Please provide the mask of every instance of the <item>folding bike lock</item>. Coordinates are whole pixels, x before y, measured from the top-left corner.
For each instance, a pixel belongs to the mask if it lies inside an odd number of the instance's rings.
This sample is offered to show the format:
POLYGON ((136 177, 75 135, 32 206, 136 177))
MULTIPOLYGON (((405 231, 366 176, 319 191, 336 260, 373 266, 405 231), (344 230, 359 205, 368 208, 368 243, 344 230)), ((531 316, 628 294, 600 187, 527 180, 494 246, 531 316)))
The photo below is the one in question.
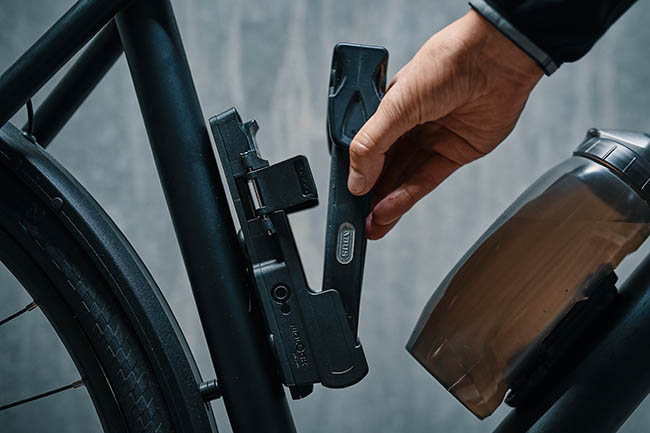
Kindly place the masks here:
POLYGON ((350 142, 356 133, 377 108, 385 89, 388 52, 385 48, 339 43, 334 50, 329 93, 328 116, 328 133, 331 163, 323 287, 319 293, 309 288, 287 216, 290 213, 318 205, 318 199, 316 187, 307 158, 303 156, 297 156, 273 165, 259 156, 255 140, 258 127, 255 121, 243 122, 234 108, 210 119, 210 123, 242 232, 245 252, 250 261, 258 300, 283 383, 288 386, 294 399, 302 398, 312 392, 314 382, 333 388, 347 387, 360 381, 368 372, 367 362, 357 335, 360 297, 365 256, 365 220, 369 212, 370 196, 355 197, 347 189, 350 142))

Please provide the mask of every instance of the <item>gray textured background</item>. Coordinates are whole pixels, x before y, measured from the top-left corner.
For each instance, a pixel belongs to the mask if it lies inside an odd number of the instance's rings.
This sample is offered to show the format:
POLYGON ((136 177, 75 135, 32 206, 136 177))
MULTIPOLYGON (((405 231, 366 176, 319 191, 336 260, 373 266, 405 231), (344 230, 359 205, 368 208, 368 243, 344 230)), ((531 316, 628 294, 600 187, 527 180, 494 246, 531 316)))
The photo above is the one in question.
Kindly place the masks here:
MULTIPOLYGON (((475 419, 407 355, 403 347, 424 303, 449 269, 508 204, 541 173, 570 154, 589 126, 650 130, 648 87, 650 83, 650 62, 646 60, 650 31, 647 21, 650 4, 643 2, 633 7, 580 63, 565 66, 551 78, 545 78, 533 93, 517 129, 495 152, 456 173, 404 218, 386 239, 369 245, 360 332, 371 368, 368 378, 346 391, 317 388, 311 397, 292 404, 297 425, 303 432, 489 432, 508 411, 503 408, 484 422, 475 419)), ((328 164, 324 127, 329 64, 333 44, 341 40, 384 45, 390 50, 390 76, 408 60, 429 36, 467 11, 465 1, 327 0, 238 1, 216 0, 174 0, 175 10, 206 118, 235 105, 244 118, 256 118, 262 127, 258 137, 264 155, 274 162, 301 152, 309 156, 320 191, 326 191, 328 164)), ((171 303, 206 378, 213 376, 145 133, 123 57, 51 147, 54 155, 98 198, 135 246, 171 303)), ((0 403, 76 379, 76 372, 38 312, 0 329, 0 403)), ((0 414, 0 432, 83 432, 99 430, 82 389, 58 399, 40 402, 0 414)), ((0 69, 5 69, 73 2, 69 1, 4 0, 0 1, 0 69)), ((325 219, 325 206, 296 215, 292 221, 309 279, 315 286, 320 282, 325 219)), ((5 272, 0 274, 0 318, 28 302, 5 272)), ((641 406, 621 431, 646 432, 650 421, 650 402, 641 406)), ((221 431, 229 432, 222 407, 215 404, 221 431)))

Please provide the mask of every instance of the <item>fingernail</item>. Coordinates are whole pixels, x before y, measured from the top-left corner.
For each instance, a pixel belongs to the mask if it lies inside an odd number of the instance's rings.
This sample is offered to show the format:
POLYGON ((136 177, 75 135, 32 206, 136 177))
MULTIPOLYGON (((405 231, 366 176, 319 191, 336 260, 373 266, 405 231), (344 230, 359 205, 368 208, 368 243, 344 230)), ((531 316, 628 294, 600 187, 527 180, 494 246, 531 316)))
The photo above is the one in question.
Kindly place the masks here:
POLYGON ((364 189, 365 185, 365 179, 364 175, 351 168, 350 171, 348 181, 348 188, 353 194, 357 194, 361 193, 364 189))

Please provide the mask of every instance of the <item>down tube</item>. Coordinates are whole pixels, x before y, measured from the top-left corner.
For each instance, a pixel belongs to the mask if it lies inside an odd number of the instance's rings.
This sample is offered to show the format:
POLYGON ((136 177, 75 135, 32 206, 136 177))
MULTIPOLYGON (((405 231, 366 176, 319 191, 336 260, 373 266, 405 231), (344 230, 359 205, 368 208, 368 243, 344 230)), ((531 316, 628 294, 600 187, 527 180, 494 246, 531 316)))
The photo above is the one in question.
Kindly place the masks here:
POLYGON ((647 256, 620 288, 620 295, 596 329, 603 337, 590 354, 571 372, 550 384, 547 390, 539 393, 536 400, 529 405, 512 410, 493 433, 554 433, 575 432, 608 433, 616 432, 650 392, 650 322, 650 256, 647 256))
POLYGON ((261 323, 249 310, 249 280, 209 137, 169 0, 140 0, 117 15, 117 23, 152 149, 198 309, 233 431, 240 433, 279 432, 296 432, 281 383, 273 367, 272 357, 261 323))

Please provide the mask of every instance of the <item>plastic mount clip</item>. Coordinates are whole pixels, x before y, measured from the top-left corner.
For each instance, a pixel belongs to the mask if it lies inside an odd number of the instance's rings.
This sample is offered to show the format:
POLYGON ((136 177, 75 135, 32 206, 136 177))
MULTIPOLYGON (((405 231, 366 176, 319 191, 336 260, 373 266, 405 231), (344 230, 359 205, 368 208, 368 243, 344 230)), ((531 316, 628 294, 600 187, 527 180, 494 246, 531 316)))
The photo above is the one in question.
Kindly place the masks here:
POLYGON ((294 399, 302 398, 311 393, 315 382, 333 388, 347 387, 360 381, 368 372, 366 359, 356 334, 365 248, 363 224, 368 211, 369 197, 360 198, 347 194, 348 148, 352 136, 376 109, 384 89, 387 54, 385 48, 338 44, 335 48, 329 101, 328 126, 332 159, 324 283, 323 291, 314 292, 308 286, 287 215, 318 204, 317 190, 308 161, 305 156, 297 156, 273 165, 259 156, 255 139, 258 128, 256 121, 243 122, 234 108, 210 119, 210 123, 243 236, 243 247, 251 265, 255 290, 272 349, 279 366, 278 370, 284 384, 288 386, 294 399), (352 232, 344 233, 347 225, 353 226, 352 232))

